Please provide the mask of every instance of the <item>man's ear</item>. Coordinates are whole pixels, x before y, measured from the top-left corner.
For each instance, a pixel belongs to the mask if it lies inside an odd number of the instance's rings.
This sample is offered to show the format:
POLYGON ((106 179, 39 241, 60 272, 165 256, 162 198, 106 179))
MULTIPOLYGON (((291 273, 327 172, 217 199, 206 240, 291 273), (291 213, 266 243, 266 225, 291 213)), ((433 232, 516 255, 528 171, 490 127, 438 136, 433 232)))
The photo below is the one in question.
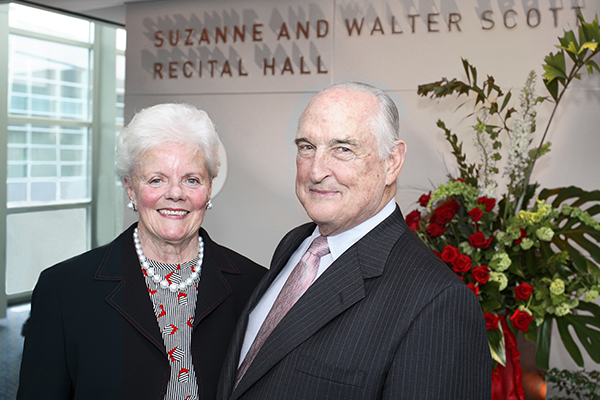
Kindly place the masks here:
POLYGON ((389 185, 396 181, 401 174, 405 159, 406 153, 406 142, 398 140, 396 141, 396 145, 392 151, 392 154, 388 158, 388 163, 386 184, 389 185))

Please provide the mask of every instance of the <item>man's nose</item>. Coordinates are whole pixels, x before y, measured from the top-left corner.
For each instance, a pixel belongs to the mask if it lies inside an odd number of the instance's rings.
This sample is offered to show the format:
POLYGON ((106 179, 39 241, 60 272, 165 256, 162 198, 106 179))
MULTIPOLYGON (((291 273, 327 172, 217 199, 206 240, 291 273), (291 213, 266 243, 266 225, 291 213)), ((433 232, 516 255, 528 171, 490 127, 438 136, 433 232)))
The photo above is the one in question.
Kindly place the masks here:
POLYGON ((316 182, 320 182, 327 177, 330 173, 330 168, 331 158, 326 153, 317 151, 311 163, 310 176, 311 181, 316 182))

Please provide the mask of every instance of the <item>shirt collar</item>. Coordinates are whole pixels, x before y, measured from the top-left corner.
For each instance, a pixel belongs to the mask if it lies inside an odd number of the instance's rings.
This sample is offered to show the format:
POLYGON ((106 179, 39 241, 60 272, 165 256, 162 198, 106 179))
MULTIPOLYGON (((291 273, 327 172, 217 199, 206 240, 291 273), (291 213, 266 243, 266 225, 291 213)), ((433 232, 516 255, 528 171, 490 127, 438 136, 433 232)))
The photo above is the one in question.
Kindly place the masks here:
MULTIPOLYGON (((394 197, 385 207, 372 217, 358 225, 350 229, 335 235, 327 237, 331 255, 334 261, 356 242, 358 241, 374 228, 382 222, 394 212, 396 206, 394 197)), ((318 226, 313 233, 308 243, 311 243, 313 239, 320 235, 318 226)))

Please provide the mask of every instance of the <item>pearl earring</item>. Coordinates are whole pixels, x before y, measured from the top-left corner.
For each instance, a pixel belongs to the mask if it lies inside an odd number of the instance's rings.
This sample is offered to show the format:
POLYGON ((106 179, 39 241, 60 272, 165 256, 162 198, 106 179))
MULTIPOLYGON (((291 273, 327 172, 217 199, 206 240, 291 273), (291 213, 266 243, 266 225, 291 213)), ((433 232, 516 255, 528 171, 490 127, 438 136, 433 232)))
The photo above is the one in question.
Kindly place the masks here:
POLYGON ((213 206, 212 201, 210 198, 206 204, 206 210, 208 210, 212 209, 213 206))
POLYGON ((127 209, 128 207, 131 211, 136 212, 137 212, 137 208, 134 202, 132 201, 134 200, 130 200, 127 205, 127 209))

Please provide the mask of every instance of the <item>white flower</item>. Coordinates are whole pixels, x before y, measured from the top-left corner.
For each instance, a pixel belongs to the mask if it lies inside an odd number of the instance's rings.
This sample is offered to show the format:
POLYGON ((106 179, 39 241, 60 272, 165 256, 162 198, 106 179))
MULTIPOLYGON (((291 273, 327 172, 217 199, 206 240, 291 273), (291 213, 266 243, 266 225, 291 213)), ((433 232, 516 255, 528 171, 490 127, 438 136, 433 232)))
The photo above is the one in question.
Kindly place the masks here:
POLYGON ((508 283, 508 279, 506 275, 504 273, 500 272, 490 271, 489 281, 499 282, 499 291, 503 291, 507 287, 508 283))
POLYGON ((494 176, 497 171, 496 164, 497 160, 493 158, 494 151, 493 142, 484 128, 489 118, 489 110, 486 108, 482 108, 482 117, 478 119, 478 124, 474 127, 475 133, 474 143, 481 156, 481 164, 479 165, 478 188, 480 197, 496 198, 495 194, 497 185, 497 181, 494 176))
POLYGON ((520 97, 520 107, 521 105, 520 117, 515 119, 511 137, 507 163, 504 175, 511 178, 510 188, 513 193, 515 189, 520 187, 524 183, 526 170, 529 164, 529 147, 531 140, 531 134, 535 126, 535 118, 536 114, 533 109, 535 102, 535 95, 534 93, 536 76, 535 71, 531 71, 521 92, 520 97))

